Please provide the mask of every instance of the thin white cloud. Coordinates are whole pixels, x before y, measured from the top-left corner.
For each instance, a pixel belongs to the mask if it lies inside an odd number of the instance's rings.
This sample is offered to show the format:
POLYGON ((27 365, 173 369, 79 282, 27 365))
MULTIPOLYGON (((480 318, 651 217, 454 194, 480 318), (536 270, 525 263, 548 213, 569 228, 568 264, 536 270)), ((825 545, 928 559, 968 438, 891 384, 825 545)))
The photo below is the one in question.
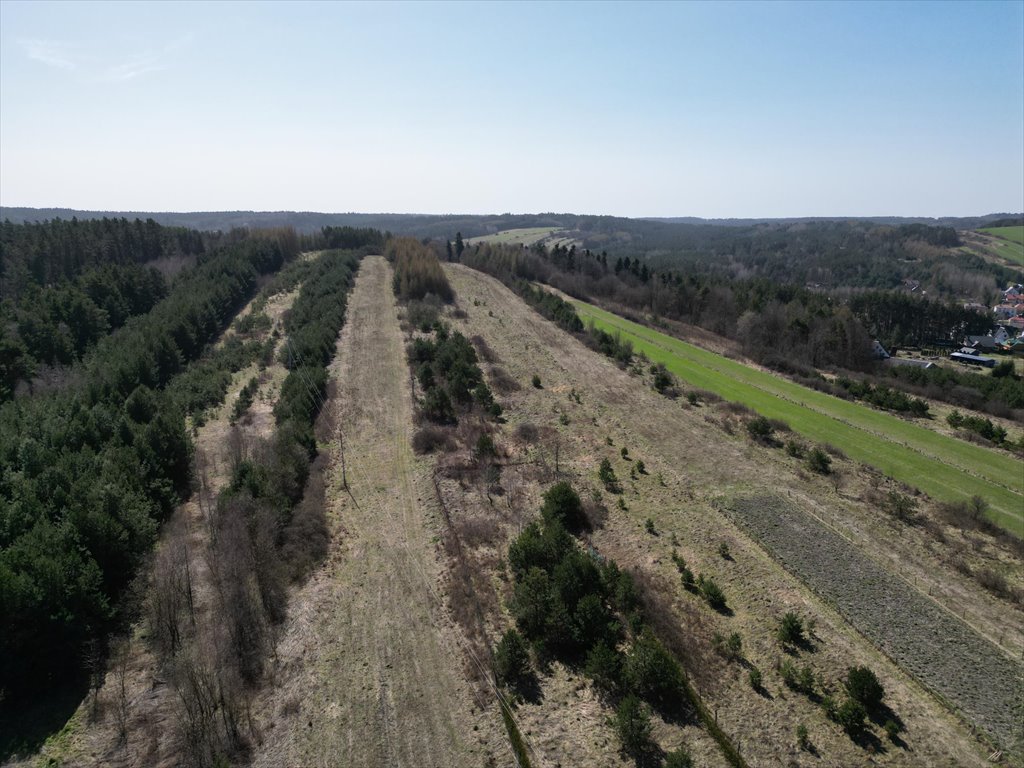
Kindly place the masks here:
POLYGON ((117 65, 107 67, 103 74, 102 79, 111 82, 125 82, 136 78, 148 73, 165 69, 166 67, 159 64, 159 56, 142 56, 117 65))
POLYGON ((153 72, 161 71, 169 68, 175 54, 191 44, 193 36, 189 34, 168 42, 158 49, 151 49, 145 50, 121 62, 109 65, 105 69, 101 79, 110 82, 125 82, 153 72))
POLYGON ((99 55, 86 53, 81 46, 61 41, 38 39, 26 39, 17 41, 28 58, 55 69, 72 73, 86 81, 114 83, 131 81, 148 74, 170 68, 176 53, 191 44, 193 36, 187 35, 171 41, 158 48, 151 47, 133 51, 120 55, 116 52, 99 55))
POLYGON ((76 70, 80 64, 68 44, 50 40, 30 39, 18 41, 28 57, 33 60, 54 68, 66 70, 76 70))

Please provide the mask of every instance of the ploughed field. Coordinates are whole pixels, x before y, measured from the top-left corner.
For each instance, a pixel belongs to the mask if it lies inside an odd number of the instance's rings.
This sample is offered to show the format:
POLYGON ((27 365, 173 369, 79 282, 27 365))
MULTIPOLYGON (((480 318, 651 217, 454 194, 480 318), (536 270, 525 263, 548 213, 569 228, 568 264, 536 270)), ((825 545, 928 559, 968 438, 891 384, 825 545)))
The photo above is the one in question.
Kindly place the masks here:
POLYGON ((661 364, 688 385, 712 391, 726 399, 747 405, 765 417, 785 420, 793 430, 816 442, 836 445, 853 459, 872 466, 894 478, 922 490, 937 499, 952 501, 967 500, 976 494, 988 501, 991 520, 1024 539, 1024 472, 1018 458, 943 435, 883 412, 815 391, 700 348, 578 300, 572 300, 581 319, 633 343, 634 349, 661 364))
POLYGON ((776 496, 765 494, 737 498, 723 507, 728 515, 755 538, 789 570, 800 577, 812 590, 837 608, 848 620, 896 662, 1002 744, 1012 744, 1022 737, 1019 711, 1024 669, 955 616, 867 557, 861 550, 834 530, 776 496))

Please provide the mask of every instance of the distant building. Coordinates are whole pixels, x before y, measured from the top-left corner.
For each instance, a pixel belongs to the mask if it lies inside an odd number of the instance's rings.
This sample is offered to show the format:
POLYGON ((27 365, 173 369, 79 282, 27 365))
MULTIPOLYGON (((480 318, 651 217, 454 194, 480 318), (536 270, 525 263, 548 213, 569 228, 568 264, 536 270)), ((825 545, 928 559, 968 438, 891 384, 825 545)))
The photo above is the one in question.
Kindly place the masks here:
POLYGON ((992 311, 997 317, 1009 318, 1019 314, 1017 307, 1013 304, 1007 303, 1004 303, 993 306, 992 311))
POLYGON ((950 359, 970 365, 988 367, 994 367, 996 364, 996 359, 975 354, 968 354, 957 352, 950 354, 950 359))
POLYGON ((983 336, 968 336, 965 340, 965 345, 975 349, 992 350, 996 349, 997 344, 994 338, 991 334, 983 336))
POLYGON ((901 366, 916 367, 926 369, 930 369, 935 367, 935 363, 930 361, 917 358, 906 358, 890 357, 884 360, 885 365, 896 366, 901 366))

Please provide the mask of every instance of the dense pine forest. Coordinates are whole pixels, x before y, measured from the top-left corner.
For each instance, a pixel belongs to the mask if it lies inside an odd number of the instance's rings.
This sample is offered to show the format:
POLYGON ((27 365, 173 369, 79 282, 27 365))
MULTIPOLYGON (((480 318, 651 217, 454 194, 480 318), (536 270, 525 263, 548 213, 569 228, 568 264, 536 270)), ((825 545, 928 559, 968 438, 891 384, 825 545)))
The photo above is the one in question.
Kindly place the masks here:
POLYGON ((152 221, 103 219, 87 221, 54 221, 36 224, 15 225, 6 220, 0 227, 0 402, 12 396, 17 383, 79 360, 103 337, 124 325, 132 317, 146 313, 168 294, 168 277, 203 253, 220 237, 180 228, 165 228, 152 221))
MULTIPOLYGON (((258 286, 260 276, 274 272, 295 256, 294 239, 285 233, 266 233, 197 254, 196 265, 179 273, 154 307, 99 341, 68 373, 66 384, 57 390, 14 399, 0 407, 0 623, 4 628, 0 642, 0 687, 13 699, 24 686, 48 685, 79 668, 85 643, 100 636, 117 620, 120 598, 155 539, 159 524, 190 489, 190 444, 184 419, 183 390, 169 386, 197 360, 258 286)), ((113 232, 155 232, 153 239, 139 238, 113 258, 129 263, 168 253, 180 254, 182 237, 194 251, 202 247, 202 238, 134 224, 115 224, 113 232)), ((43 227, 30 236, 8 227, 12 242, 39 242, 43 227)), ((81 230, 57 224, 52 232, 99 232, 112 225, 95 224, 81 230)), ((97 251, 79 261, 110 269, 97 251)), ((61 259, 57 252, 40 250, 36 254, 61 259)), ((14 264, 28 264, 32 260, 20 257, 14 264)), ((89 242, 84 235, 72 243, 89 242)))

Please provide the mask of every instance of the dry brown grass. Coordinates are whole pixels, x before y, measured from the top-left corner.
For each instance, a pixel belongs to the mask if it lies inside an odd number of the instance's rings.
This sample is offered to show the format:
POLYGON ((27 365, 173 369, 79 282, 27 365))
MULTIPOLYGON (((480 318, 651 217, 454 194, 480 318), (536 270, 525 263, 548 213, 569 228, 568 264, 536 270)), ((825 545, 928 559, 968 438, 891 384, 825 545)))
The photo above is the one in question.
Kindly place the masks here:
MULTIPOLYGON (((983 749, 960 723, 905 674, 877 652, 860 634, 723 517, 715 505, 720 497, 767 487, 789 490, 792 502, 840 527, 861 546, 892 554, 892 567, 928 574, 926 584, 953 583, 957 588, 932 597, 968 607, 968 620, 985 629, 1005 619, 1005 611, 977 585, 964 580, 930 551, 925 532, 893 542, 892 517, 855 498, 865 485, 857 467, 839 457, 834 461, 844 476, 841 485, 801 471, 799 462, 780 451, 752 445, 737 421, 732 437, 705 423, 706 407, 689 408, 685 397, 675 403, 648 391, 639 377, 631 377, 537 316, 496 281, 457 265, 447 267, 463 306, 469 310, 467 333, 482 335, 512 377, 525 382, 536 372, 545 389, 524 388, 502 400, 510 424, 504 428, 513 461, 533 461, 536 484, 517 495, 518 517, 528 519, 538 507, 539 490, 552 478, 556 444, 560 468, 583 489, 596 485, 596 466, 607 455, 623 484, 624 510, 614 508, 590 538, 598 551, 650 579, 662 615, 673 615, 683 634, 676 641, 694 679, 723 663, 713 653, 704 664, 714 632, 742 634, 744 658, 764 672, 766 694, 751 690, 744 665, 729 664, 701 684, 703 695, 724 729, 740 742, 745 758, 758 765, 859 764, 869 758, 805 697, 789 693, 772 670, 780 653, 773 634, 780 614, 793 609, 816 621, 815 651, 805 661, 832 686, 852 663, 867 664, 881 676, 894 709, 907 724, 906 750, 889 748, 870 758, 879 764, 982 765, 983 749), (721 617, 683 589, 668 555, 676 547, 694 571, 707 573, 722 585, 734 615, 721 617), (794 733, 800 722, 808 725, 820 759, 797 750, 794 733), (650 475, 629 479, 630 465, 618 455, 627 446, 631 462, 642 458, 650 475), (716 552, 721 540, 729 541, 732 561, 723 560, 716 552), (643 521, 653 518, 659 536, 646 534, 643 521), (565 400, 571 389, 581 394, 581 403, 565 400)), ((536 741, 549 746, 549 758, 567 760, 572 731, 563 712, 545 702, 522 712, 536 741), (556 739, 566 740, 564 751, 551 746, 556 739)), ((721 757, 699 729, 691 735, 695 753, 713 765, 721 757)), ((553 703, 564 685, 589 688, 556 670, 543 684, 553 703)), ((580 764, 600 764, 592 748, 581 752, 580 764)), ((579 717, 596 734, 603 732, 588 713, 579 717)))
POLYGON ((337 433, 330 442, 333 469, 327 488, 327 520, 331 535, 328 559, 294 595, 286 628, 277 649, 274 690, 265 692, 256 707, 263 737, 254 754, 255 765, 480 765, 490 753, 504 759, 507 749, 496 708, 481 709, 474 697, 477 688, 464 675, 466 636, 448 610, 451 577, 445 570, 443 513, 433 497, 429 459, 417 459, 412 451, 413 407, 398 314, 392 293, 389 267, 378 257, 368 257, 362 264, 349 301, 347 319, 329 375, 336 383, 337 433), (278 701, 301 697, 301 711, 282 713, 278 701), (348 489, 340 483, 342 437, 348 489))

